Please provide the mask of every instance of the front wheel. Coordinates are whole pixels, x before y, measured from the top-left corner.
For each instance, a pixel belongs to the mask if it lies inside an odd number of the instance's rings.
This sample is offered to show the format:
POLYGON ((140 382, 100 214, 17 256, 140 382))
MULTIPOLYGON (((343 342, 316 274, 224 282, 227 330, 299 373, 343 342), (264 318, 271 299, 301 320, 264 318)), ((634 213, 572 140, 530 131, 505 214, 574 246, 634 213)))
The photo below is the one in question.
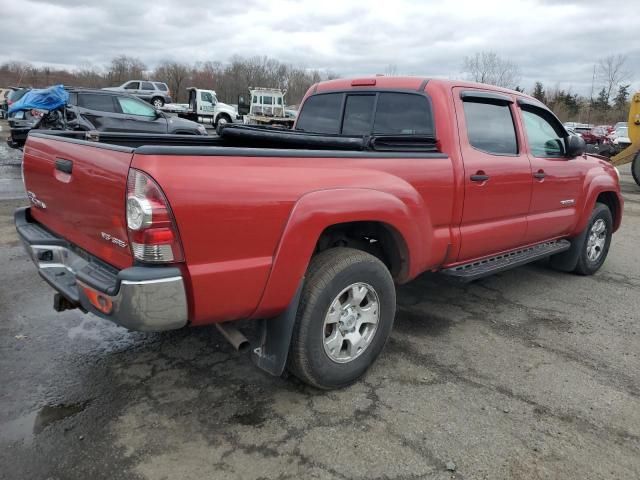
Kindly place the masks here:
POLYGON ((288 370, 303 381, 318 388, 326 389, 341 388, 352 383, 362 376, 381 352, 392 329, 396 306, 396 296, 394 282, 388 269, 379 259, 363 251, 347 248, 333 248, 314 256, 308 269, 298 310, 288 357, 288 370))
POLYGON ((221 132, 228 123, 230 123, 230 119, 225 115, 223 114, 217 119, 216 124, 216 133, 221 134, 221 132))
POLYGON ((608 207, 601 203, 596 203, 589 222, 587 228, 585 239, 574 271, 579 274, 584 275, 591 275, 597 272, 604 263, 609 250, 612 235, 613 221, 611 213, 608 207))

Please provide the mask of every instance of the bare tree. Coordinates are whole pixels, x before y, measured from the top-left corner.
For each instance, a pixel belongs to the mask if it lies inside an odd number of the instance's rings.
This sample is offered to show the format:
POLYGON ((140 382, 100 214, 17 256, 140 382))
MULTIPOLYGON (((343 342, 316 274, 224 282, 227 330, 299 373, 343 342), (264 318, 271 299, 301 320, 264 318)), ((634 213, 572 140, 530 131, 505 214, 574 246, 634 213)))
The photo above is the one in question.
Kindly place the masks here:
POLYGON ((112 59, 110 67, 107 76, 109 83, 113 85, 118 85, 128 80, 135 79, 142 79, 147 66, 138 58, 121 55, 112 59))
POLYGON ((24 86, 25 78, 28 73, 34 69, 31 64, 25 62, 13 61, 8 64, 7 67, 8 71, 13 73, 16 80, 15 82, 17 86, 24 86))
POLYGON ((186 93, 181 90, 187 87, 186 82, 190 77, 192 72, 188 65, 179 62, 165 61, 157 67, 154 73, 154 79, 164 79, 168 84, 174 99, 179 102, 179 100, 186 97, 186 93))
MULTIPOLYGON (((298 104, 311 85, 323 80, 337 78, 337 74, 327 71, 323 72, 298 65, 285 64, 269 57, 258 57, 246 58, 235 55, 230 62, 224 64, 218 61, 211 61, 188 64, 170 61, 163 62, 152 72, 154 80, 166 82, 171 89, 172 94, 177 101, 184 101, 186 97, 185 87, 193 86, 206 89, 214 89, 221 101, 235 103, 240 94, 247 95, 249 87, 279 87, 287 90, 285 100, 288 105, 298 104)), ((132 57, 120 56, 112 59, 108 65, 104 66, 82 63, 73 71, 51 67, 35 67, 31 64, 19 62, 11 62, 0 64, 0 85, 29 85, 38 88, 56 84, 72 85, 97 88, 121 84, 127 80, 147 78, 146 67, 142 61, 132 57)))
POLYGON ((398 69, 396 64, 388 64, 385 68, 384 76, 397 76, 398 74, 398 69))
POLYGON ((611 96, 622 83, 629 79, 630 74, 625 68, 627 57, 621 54, 619 55, 610 55, 599 60, 597 67, 597 76, 604 89, 607 103, 611 100, 611 96))
POLYGON ((494 85, 507 88, 516 88, 521 77, 519 66, 510 60, 501 58, 494 52, 478 52, 470 57, 465 57, 463 65, 463 73, 470 79, 476 82, 494 85))

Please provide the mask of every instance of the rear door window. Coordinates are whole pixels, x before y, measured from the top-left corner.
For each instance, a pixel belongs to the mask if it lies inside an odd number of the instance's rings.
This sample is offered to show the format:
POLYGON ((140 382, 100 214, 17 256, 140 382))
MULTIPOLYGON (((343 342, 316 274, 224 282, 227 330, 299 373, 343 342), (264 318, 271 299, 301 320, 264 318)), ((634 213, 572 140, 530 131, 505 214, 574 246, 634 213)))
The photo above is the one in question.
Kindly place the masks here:
POLYGON ((417 135, 433 135, 433 121, 429 104, 427 98, 421 95, 398 93, 383 93, 379 94, 373 130, 373 134, 396 135, 412 134, 417 135))
POLYGON ((156 115, 154 108, 147 104, 134 98, 122 97, 118 97, 118 102, 123 113, 125 114, 138 116, 151 117, 155 117, 156 115))
POLYGON ((145 81, 141 82, 141 89, 144 90, 154 90, 154 87, 152 83, 150 82, 143 82, 145 81))
POLYGON ((111 113, 116 113, 116 108, 113 100, 113 96, 109 95, 86 93, 78 94, 78 106, 86 109, 111 113))
POLYGON ((305 102, 296 127, 299 130, 316 133, 329 134, 338 134, 340 127, 340 119, 343 95, 342 93, 333 93, 331 94, 320 94, 309 97, 305 102))
POLYGON ((518 149, 515 128, 509 104, 488 103, 475 101, 463 101, 468 140, 472 146, 487 153, 498 155, 518 155, 518 149))
POLYGON ((356 136, 366 135, 370 134, 373 115, 373 111, 375 100, 375 95, 347 95, 343 120, 342 134, 356 136))
POLYGON ((130 83, 126 84, 124 88, 126 89, 130 89, 134 90, 139 89, 139 82, 128 82, 130 83))

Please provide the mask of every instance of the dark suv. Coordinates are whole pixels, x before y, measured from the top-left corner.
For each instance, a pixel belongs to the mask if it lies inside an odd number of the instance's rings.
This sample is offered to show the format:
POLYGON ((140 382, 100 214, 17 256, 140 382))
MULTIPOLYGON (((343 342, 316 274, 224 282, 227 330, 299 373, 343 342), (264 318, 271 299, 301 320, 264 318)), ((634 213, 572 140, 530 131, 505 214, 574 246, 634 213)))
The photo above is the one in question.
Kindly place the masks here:
POLYGON ((154 81, 136 80, 131 80, 117 87, 113 87, 103 88, 106 90, 121 92, 130 94, 142 99, 152 104, 155 108, 159 108, 163 106, 167 103, 172 103, 172 99, 170 95, 170 91, 166 83, 154 81))
POLYGON ((151 105, 133 96, 113 91, 86 89, 69 89, 69 102, 64 110, 64 125, 41 125, 40 118, 34 110, 18 111, 12 113, 9 118, 9 124, 11 132, 8 142, 14 148, 23 146, 29 131, 33 128, 63 128, 69 130, 115 132, 170 134, 207 135, 205 127, 200 124, 155 110, 151 105))

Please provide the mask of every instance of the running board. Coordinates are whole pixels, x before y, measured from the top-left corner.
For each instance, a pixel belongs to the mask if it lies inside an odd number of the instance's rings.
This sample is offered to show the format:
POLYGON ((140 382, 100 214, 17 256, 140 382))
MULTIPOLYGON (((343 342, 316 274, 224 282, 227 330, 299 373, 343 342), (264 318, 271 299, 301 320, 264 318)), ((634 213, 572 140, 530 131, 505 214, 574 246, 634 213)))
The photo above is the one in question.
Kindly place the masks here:
POLYGON ((571 243, 567 240, 557 240, 543 243, 470 263, 442 270, 440 273, 457 279, 463 282, 468 282, 506 270, 526 264, 567 250, 571 247, 571 243))

